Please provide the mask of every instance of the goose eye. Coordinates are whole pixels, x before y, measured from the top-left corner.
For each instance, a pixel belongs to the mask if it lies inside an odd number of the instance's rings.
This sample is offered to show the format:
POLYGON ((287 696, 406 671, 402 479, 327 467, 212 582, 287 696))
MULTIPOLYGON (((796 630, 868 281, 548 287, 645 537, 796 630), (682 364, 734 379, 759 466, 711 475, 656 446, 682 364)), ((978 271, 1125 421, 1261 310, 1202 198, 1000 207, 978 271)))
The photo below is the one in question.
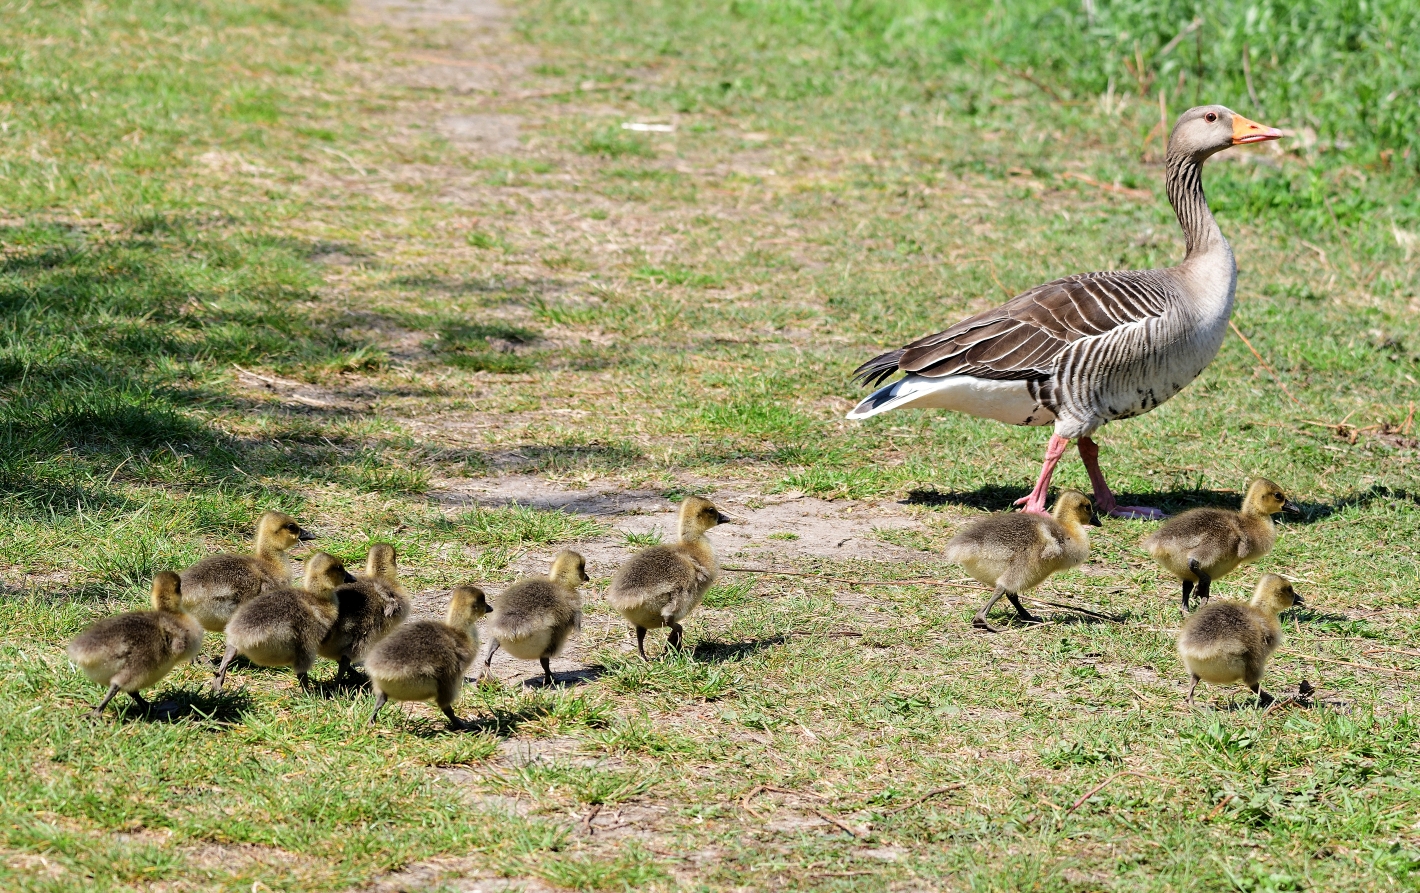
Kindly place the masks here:
POLYGON ((1205 114, 1205 120, 1209 123, 1216 122, 1218 117, 1216 113, 1210 112, 1205 114))

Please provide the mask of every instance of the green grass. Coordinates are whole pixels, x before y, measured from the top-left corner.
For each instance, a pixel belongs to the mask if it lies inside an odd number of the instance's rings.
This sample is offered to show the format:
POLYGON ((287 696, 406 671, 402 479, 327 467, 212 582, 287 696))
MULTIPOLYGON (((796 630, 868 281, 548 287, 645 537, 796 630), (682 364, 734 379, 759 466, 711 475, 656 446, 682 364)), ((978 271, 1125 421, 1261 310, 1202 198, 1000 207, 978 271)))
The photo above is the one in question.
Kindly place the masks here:
MULTIPOLYGON (((490 876, 581 890, 668 889, 1408 890, 1420 887, 1413 644, 1420 635, 1416 399, 1420 370, 1415 11, 1403 3, 1185 6, 1150 2, 1078 4, 538 1, 518 7, 512 31, 468 51, 461 23, 382 24, 331 2, 11 4, 0 22, 0 447, 0 741, 0 885, 7 889, 359 889, 380 881, 420 888, 490 876), (984 594, 974 587, 881 581, 960 578, 935 557, 963 520, 1024 495, 1038 466, 1043 433, 928 412, 847 423, 855 364, 1039 282, 1074 271, 1172 263, 1181 249, 1157 165, 1160 90, 1172 115, 1195 100, 1224 102, 1266 123, 1317 132, 1253 163, 1211 162, 1204 185, 1241 262, 1237 321, 1275 373, 1233 338, 1195 384, 1157 411, 1103 432, 1105 467, 1118 491, 1167 510, 1233 502, 1249 474, 1275 477, 1304 508, 1260 567, 1219 581, 1220 595, 1241 596, 1261 570, 1288 574, 1306 598, 1266 683, 1283 694, 1305 677, 1322 691, 1316 707, 1260 713, 1213 689, 1187 711, 1173 645, 1176 593, 1136 546, 1148 525, 1112 522, 1096 535, 1090 565, 1049 582, 1041 595, 1124 617, 1121 624, 1064 622, 985 637, 967 625, 984 594), (207 695, 204 666, 179 669, 153 694, 188 708, 176 722, 151 722, 121 707, 97 723, 80 718, 99 693, 64 660, 62 643, 94 618, 143 604, 152 574, 242 543, 263 508, 291 511, 347 562, 378 540, 396 543, 406 583, 432 611, 459 582, 499 588, 561 547, 616 557, 667 538, 527 499, 467 502, 467 479, 513 473, 602 500, 607 492, 736 494, 751 511, 798 494, 904 505, 912 525, 871 531, 899 560, 812 558, 815 536, 775 521, 773 566, 819 577, 726 573, 687 625, 688 653, 637 658, 602 595, 615 560, 593 560, 579 651, 590 681, 560 689, 468 686, 458 708, 477 730, 451 736, 434 709, 387 710, 370 730, 371 695, 300 696, 288 672, 241 668, 231 693, 207 695), (493 155, 440 135, 442 116, 522 115, 520 148, 493 155), (629 120, 675 121, 673 134, 629 133, 629 120), (1152 194, 1144 200, 1094 187, 1073 173, 1152 194), (1161 52, 1199 11, 1200 29, 1161 52), (1246 44, 1258 109, 1239 65, 1246 44)), ((1080 463, 1066 459, 1058 485, 1087 487, 1080 463)))

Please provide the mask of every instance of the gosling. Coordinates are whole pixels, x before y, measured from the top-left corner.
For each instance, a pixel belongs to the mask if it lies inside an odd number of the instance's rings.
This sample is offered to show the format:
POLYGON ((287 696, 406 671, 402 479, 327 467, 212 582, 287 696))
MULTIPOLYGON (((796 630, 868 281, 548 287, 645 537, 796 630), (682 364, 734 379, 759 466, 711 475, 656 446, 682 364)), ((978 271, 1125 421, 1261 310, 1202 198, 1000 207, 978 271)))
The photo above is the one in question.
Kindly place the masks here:
POLYGON ((207 631, 222 632, 239 606, 257 595, 265 588, 283 587, 290 585, 290 573, 284 554, 297 543, 314 539, 314 535, 300 527, 293 518, 280 512, 267 511, 257 521, 254 555, 221 554, 204 558, 181 573, 184 607, 207 631))
POLYGON ((1192 679, 1186 702, 1192 704, 1196 687, 1200 679, 1216 685, 1243 683, 1257 696, 1259 707, 1272 702, 1272 696, 1261 689, 1260 682, 1269 659, 1282 640, 1282 630, 1279 613, 1304 603, 1289 581, 1278 575, 1266 574, 1258 583, 1249 604, 1228 600, 1204 605, 1186 620, 1178 640, 1178 651, 1192 679))
POLYGON ((372 726, 387 700, 406 701, 434 701, 449 720, 449 730, 458 731, 469 726, 454 713, 453 705, 459 697, 465 674, 476 658, 480 646, 476 624, 490 609, 483 590, 473 586, 459 586, 452 591, 445 621, 421 620, 403 624, 374 646, 366 657, 364 666, 377 694, 376 705, 369 722, 372 726))
POLYGON ((1077 490, 1066 490, 1057 499, 1050 516, 1022 512, 996 514, 976 521, 954 536, 944 551, 947 559, 962 566, 973 578, 994 589, 992 597, 973 619, 973 627, 995 632, 1002 631, 987 621, 988 612, 1003 595, 1008 598, 1022 621, 1039 622, 1021 604, 1018 595, 1034 588, 1054 573, 1077 566, 1089 558, 1090 546, 1087 525, 1100 526, 1087 496, 1077 490))
POLYGON ((1240 512, 1211 508, 1200 508, 1187 511, 1168 520, 1156 531, 1143 539, 1141 544, 1161 566, 1182 581, 1182 611, 1188 613, 1190 597, 1196 583, 1198 603, 1208 601, 1212 581, 1245 564, 1251 563, 1270 552, 1276 540, 1276 532, 1271 516, 1279 511, 1299 513, 1300 509, 1288 500, 1278 485, 1262 477, 1251 482, 1240 512))
POLYGON ((336 683, 359 678, 353 663, 360 661, 371 647, 407 618, 411 608, 410 600, 398 581, 397 557, 393 547, 382 542, 371 546, 366 558, 365 574, 357 576, 355 582, 340 586, 334 594, 338 603, 338 615, 318 650, 319 656, 340 662, 336 683))
POLYGON ((336 588, 354 580, 338 559, 320 551, 306 561, 303 588, 283 587, 269 590, 241 605, 227 626, 227 648, 213 683, 214 689, 221 691, 229 664, 239 652, 260 667, 292 667, 303 690, 309 690, 309 674, 321 645, 338 615, 336 588))
POLYGON ((550 668, 550 659, 558 654, 571 634, 581 626, 581 599, 577 591, 578 585, 588 581, 583 557, 576 552, 563 550, 554 557, 549 576, 529 578, 516 582, 494 599, 492 611, 486 626, 491 642, 484 665, 483 678, 489 676, 494 655, 500 646, 517 659, 539 660, 544 674, 544 685, 551 685, 554 681, 550 668))
POLYGON ((635 555, 619 568, 607 593, 608 600, 636 630, 638 653, 646 660, 644 641, 648 629, 669 627, 668 648, 680 649, 684 631, 680 622, 699 605, 705 593, 718 576, 719 568, 714 550, 705 533, 717 525, 734 522, 707 500, 697 497, 684 499, 679 511, 679 543, 653 546, 635 555))
POLYGON ((192 660, 200 651, 204 630, 197 620, 183 611, 180 576, 172 571, 161 571, 153 579, 151 594, 153 610, 124 613, 99 620, 80 633, 67 647, 68 656, 93 682, 108 686, 108 692, 89 715, 98 718, 118 691, 124 691, 140 709, 148 710, 151 706, 140 694, 141 689, 151 687, 161 680, 177 665, 192 660))

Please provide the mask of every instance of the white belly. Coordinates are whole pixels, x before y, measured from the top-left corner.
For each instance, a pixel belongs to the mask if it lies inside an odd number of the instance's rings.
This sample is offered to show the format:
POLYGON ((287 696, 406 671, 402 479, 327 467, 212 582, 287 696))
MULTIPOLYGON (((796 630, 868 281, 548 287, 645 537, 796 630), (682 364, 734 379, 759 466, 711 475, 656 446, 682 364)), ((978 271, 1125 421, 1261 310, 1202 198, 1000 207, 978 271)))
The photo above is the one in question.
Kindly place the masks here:
POLYGON ((952 375, 937 377, 910 375, 903 379, 880 389, 861 402, 846 418, 862 419, 892 410, 906 408, 945 409, 1016 425, 1045 425, 1055 422, 1055 414, 1032 398, 1026 381, 984 379, 966 375, 952 375))

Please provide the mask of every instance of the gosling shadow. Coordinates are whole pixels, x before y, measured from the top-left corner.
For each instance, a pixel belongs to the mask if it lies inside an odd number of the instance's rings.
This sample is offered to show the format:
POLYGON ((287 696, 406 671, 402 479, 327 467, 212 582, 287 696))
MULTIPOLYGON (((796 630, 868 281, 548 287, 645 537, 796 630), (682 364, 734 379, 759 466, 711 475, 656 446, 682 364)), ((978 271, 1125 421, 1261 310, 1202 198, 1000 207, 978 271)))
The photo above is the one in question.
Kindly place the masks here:
POLYGON ((691 658, 697 662, 714 663, 727 663, 741 660, 765 649, 785 644, 789 637, 781 634, 752 640, 730 643, 714 641, 698 641, 690 653, 691 658))
POLYGON ((542 675, 535 675, 526 679, 522 683, 522 688, 537 689, 556 689, 581 686, 594 682, 607 672, 603 665, 590 665, 581 669, 552 673, 552 682, 548 683, 542 675))
POLYGON ((122 722, 171 723, 187 720, 234 724, 242 721, 253 711, 255 704, 251 696, 243 690, 225 690, 217 693, 205 685, 194 688, 165 689, 155 694, 150 700, 148 708, 141 708, 129 701, 120 709, 119 716, 122 722))

